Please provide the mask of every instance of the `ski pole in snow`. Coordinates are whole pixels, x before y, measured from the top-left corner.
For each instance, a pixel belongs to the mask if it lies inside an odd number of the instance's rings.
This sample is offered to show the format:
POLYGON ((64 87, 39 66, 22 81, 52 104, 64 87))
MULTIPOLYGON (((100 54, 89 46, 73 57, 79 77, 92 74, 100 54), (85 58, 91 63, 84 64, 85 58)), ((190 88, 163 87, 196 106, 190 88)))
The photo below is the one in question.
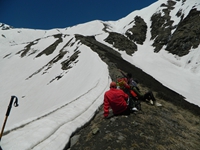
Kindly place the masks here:
POLYGON ((15 99, 14 106, 17 107, 18 105, 18 98, 15 96, 11 96, 11 99, 7 110, 5 118, 2 129, 0 135, 0 142, 3 134, 3 133, 7 120, 8 117, 10 113, 14 99, 15 99))

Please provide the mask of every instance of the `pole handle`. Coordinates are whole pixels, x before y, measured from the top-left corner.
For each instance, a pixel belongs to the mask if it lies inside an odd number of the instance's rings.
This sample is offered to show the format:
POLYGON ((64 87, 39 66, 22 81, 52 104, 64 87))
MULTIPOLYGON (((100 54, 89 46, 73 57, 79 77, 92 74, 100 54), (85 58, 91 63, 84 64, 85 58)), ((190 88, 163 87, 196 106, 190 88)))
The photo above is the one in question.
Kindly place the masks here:
POLYGON ((0 135, 0 140, 1 142, 1 137, 2 139, 4 129, 9 115, 11 110, 14 99, 15 99, 14 106, 17 107, 18 105, 18 98, 15 96, 11 96, 11 99, 9 104, 8 107, 5 118, 2 129, 0 135))
POLYGON ((15 98, 14 106, 17 107, 18 105, 18 98, 15 96, 11 96, 11 99, 9 104, 8 107, 6 114, 6 116, 9 116, 12 106, 12 105, 15 98))

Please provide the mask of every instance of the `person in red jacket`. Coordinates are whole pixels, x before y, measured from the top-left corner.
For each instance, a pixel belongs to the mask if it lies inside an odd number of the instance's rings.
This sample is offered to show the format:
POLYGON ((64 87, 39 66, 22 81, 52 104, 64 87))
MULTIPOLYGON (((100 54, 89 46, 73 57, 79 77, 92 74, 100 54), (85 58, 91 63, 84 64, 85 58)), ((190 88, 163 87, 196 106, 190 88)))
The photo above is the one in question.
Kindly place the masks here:
POLYGON ((104 116, 105 118, 108 117, 109 113, 109 108, 111 108, 113 112, 114 115, 130 115, 130 109, 128 105, 127 104, 128 96, 123 90, 117 89, 117 87, 116 82, 111 82, 110 85, 110 90, 106 91, 104 95, 104 116))

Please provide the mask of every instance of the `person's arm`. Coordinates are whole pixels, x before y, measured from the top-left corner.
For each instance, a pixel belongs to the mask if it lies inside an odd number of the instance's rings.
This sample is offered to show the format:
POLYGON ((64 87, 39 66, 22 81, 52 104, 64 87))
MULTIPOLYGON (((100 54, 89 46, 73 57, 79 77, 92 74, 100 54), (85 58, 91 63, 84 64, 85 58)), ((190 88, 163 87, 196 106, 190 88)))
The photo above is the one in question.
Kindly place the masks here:
POLYGON ((104 116, 105 118, 108 117, 109 113, 109 105, 108 98, 105 93, 104 98, 104 116))
POLYGON ((127 78, 126 74, 121 70, 119 70, 124 77, 127 78))
POLYGON ((133 87, 132 90, 136 93, 139 98, 143 97, 142 96, 141 92, 136 88, 138 87, 133 87))
POLYGON ((127 95, 124 91, 124 96, 125 100, 128 100, 129 97, 128 94, 127 95))
POLYGON ((127 94, 122 90, 117 91, 120 92, 124 100, 127 101, 129 97, 128 94, 127 94))

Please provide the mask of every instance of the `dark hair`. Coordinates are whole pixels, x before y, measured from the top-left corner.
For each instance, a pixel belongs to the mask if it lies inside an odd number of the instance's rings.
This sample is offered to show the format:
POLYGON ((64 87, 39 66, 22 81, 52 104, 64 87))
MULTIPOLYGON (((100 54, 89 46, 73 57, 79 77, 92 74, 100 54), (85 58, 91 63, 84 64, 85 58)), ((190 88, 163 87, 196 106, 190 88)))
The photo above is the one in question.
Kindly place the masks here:
POLYGON ((139 81, 136 79, 133 80, 138 84, 139 84, 139 81))
POLYGON ((127 75, 127 78, 132 78, 132 74, 131 73, 127 73, 126 77, 127 75))

